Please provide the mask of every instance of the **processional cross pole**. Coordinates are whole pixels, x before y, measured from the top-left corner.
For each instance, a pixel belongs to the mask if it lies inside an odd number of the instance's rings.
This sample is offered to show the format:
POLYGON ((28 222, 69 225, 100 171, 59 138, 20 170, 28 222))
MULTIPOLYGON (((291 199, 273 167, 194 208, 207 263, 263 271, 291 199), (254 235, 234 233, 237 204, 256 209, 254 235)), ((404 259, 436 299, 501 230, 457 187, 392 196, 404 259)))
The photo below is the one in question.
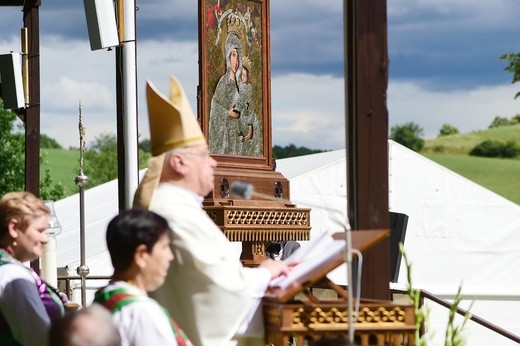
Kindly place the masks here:
POLYGON ((80 266, 77 267, 77 273, 81 278, 81 303, 84 308, 86 305, 86 277, 89 273, 89 268, 86 264, 85 257, 85 215, 84 194, 84 190, 89 181, 88 177, 83 173, 83 155, 85 151, 85 129, 82 122, 82 105, 80 100, 79 103, 79 123, 80 155, 80 167, 78 175, 75 179, 75 184, 79 187, 80 207, 80 266))

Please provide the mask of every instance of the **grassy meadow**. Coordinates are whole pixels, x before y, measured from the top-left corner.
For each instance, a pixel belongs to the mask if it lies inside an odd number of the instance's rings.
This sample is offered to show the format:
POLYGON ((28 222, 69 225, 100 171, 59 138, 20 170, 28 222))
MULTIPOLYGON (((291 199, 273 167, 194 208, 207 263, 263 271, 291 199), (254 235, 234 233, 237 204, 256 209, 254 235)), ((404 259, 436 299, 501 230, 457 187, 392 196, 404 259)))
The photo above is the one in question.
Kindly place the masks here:
POLYGON ((476 131, 464 134, 458 134, 439 137, 425 141, 425 145, 422 152, 426 154, 431 153, 458 154, 467 155, 473 147, 487 139, 495 140, 501 142, 514 141, 520 144, 520 124, 505 126, 491 129, 476 131))
POLYGON ((61 182, 65 187, 67 195, 71 195, 79 191, 74 182, 79 170, 79 149, 72 150, 64 149, 50 149, 42 148, 41 153, 43 157, 41 168, 42 172, 46 169, 50 169, 50 175, 54 183, 61 182))

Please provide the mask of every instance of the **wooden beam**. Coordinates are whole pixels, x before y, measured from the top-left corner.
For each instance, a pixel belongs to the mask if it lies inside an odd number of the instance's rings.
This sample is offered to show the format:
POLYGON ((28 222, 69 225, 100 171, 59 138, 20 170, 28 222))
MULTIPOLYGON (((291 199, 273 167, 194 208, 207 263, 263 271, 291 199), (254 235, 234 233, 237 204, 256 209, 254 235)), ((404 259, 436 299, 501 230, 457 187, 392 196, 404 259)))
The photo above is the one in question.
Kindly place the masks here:
MULTIPOLYGON (((388 179, 388 112, 386 106, 386 97, 388 78, 387 33, 386 0, 371 1, 363 0, 347 0, 345 7, 346 35, 345 39, 346 65, 345 73, 346 77, 347 170, 348 174, 348 208, 349 220, 353 229, 374 229, 389 228, 388 179)), ((390 261, 389 242, 385 241, 364 255, 361 294, 366 298, 389 299, 390 261)))
MULTIPOLYGON (((39 197, 40 164, 39 160, 40 140, 40 62, 39 57, 40 53, 39 40, 39 12, 40 0, 26 0, 23 10, 24 24, 28 32, 28 59, 27 59, 29 79, 29 99, 25 101, 28 104, 24 110, 23 114, 23 118, 25 125, 25 190, 31 192, 39 197)), ((39 260, 31 261, 31 266, 38 274, 40 271, 39 260)))
POLYGON ((23 9, 24 21, 24 25, 28 30, 28 49, 29 49, 27 62, 29 66, 29 100, 25 100, 28 104, 25 110, 25 189, 39 197, 40 164, 39 163, 40 137, 40 65, 39 56, 40 52, 39 45, 39 0, 27 0, 23 9))

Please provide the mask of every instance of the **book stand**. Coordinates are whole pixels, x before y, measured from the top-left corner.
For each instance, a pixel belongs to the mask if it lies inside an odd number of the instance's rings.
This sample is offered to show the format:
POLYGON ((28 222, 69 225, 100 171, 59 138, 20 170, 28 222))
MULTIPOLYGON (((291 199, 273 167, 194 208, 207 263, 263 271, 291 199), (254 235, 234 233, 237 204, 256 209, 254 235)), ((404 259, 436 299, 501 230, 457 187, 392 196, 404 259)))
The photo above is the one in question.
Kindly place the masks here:
MULTIPOLYGON (((349 324, 347 306, 347 292, 344 288, 333 283, 326 277, 327 273, 344 263, 344 254, 340 254, 333 259, 311 273, 310 278, 302 282, 293 282, 290 286, 283 289, 274 288, 263 298, 263 310, 266 333, 265 338, 266 345, 289 345, 293 343, 300 345, 304 345, 305 340, 315 341, 325 336, 334 338, 342 335, 347 341, 349 324), (319 299, 314 292, 317 286, 328 288, 338 296, 334 299, 319 299)), ((415 327, 414 306, 404 304, 396 304, 390 301, 367 299, 361 299, 358 317, 355 323, 355 339, 361 346, 378 345, 414 345, 415 327)), ((367 250, 389 236, 387 230, 352 231, 352 247, 362 252, 367 250)), ((341 232, 333 236, 339 239, 344 236, 341 232)))

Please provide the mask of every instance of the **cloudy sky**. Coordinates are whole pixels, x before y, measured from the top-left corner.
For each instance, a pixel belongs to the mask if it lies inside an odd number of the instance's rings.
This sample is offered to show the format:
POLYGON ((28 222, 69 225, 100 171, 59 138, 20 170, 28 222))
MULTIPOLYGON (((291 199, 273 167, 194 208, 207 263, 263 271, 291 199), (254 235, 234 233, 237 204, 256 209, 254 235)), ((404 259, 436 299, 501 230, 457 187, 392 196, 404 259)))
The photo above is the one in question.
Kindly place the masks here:
MULTIPOLYGON (((516 0, 388 0, 388 33, 390 68, 388 103, 390 126, 412 121, 423 127, 425 138, 435 137, 443 123, 453 124, 463 132, 485 129, 496 115, 511 117, 520 112, 520 100, 512 99, 520 86, 511 84, 511 75, 503 70, 507 64, 498 57, 507 52, 520 52, 520 2, 516 0)), ((312 148, 335 149, 344 147, 343 44, 342 1, 271 0, 271 85, 273 144, 305 146, 312 148)), ((40 9, 41 51, 41 128, 43 133, 55 138, 64 146, 78 146, 77 120, 79 100, 83 105, 83 115, 87 133, 87 142, 103 132, 115 132, 115 51, 90 51, 82 1, 44 0, 40 9)), ((149 136, 144 95, 145 80, 150 79, 161 90, 167 94, 168 74, 174 74, 181 80, 194 108, 198 81, 197 2, 190 0, 138 0, 137 25, 139 114, 139 130, 143 137, 149 136)), ((20 7, 0 7, 0 54, 20 50, 19 28, 24 24, 20 7)))

